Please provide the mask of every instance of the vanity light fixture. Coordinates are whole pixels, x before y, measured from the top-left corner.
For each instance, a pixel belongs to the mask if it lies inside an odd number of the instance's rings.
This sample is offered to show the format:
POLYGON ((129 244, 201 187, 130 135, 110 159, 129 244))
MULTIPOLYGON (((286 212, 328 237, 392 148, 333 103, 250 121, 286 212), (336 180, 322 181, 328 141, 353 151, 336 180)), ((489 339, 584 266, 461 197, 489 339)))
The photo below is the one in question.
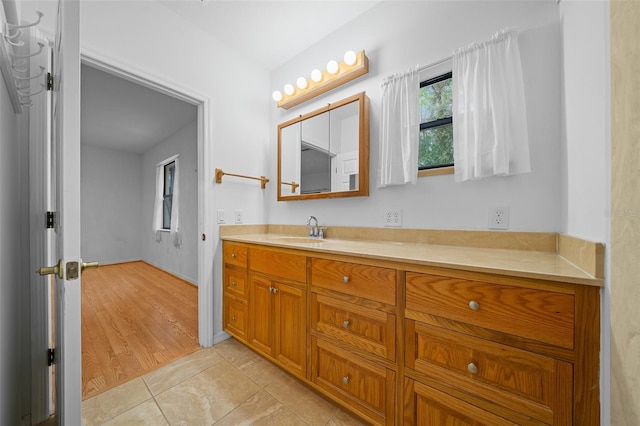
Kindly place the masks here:
POLYGON ((339 66, 337 62, 334 60, 330 60, 328 63, 326 68, 329 73, 333 75, 337 74, 339 70, 339 66))
POLYGON ((295 90, 293 86, 294 85, 288 84, 287 83, 284 87, 284 91, 286 95, 290 96, 294 94, 295 90))
POLYGON ((307 79, 306 79, 303 77, 299 77, 297 80, 296 84, 299 89, 306 89, 308 85, 307 79))
POLYGON ((277 90, 273 92, 272 96, 278 107, 287 109, 300 104, 363 75, 368 73, 368 59, 363 50, 357 53, 353 51, 347 51, 344 55, 343 61, 339 63, 334 60, 328 61, 326 70, 322 71, 315 69, 311 72, 310 79, 299 77, 296 82, 296 86, 289 84, 284 85, 284 93, 277 90))

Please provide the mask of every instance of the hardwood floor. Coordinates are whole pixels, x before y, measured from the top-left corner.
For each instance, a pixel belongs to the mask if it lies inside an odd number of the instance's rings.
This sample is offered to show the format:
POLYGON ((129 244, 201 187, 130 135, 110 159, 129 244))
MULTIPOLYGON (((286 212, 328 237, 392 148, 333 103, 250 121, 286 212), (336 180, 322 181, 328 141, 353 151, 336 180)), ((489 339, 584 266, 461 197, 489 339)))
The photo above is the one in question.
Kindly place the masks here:
POLYGON ((87 270, 82 275, 82 388, 83 400, 144 374, 198 349, 197 319, 198 315, 197 287, 142 261, 103 266, 95 270, 87 270))

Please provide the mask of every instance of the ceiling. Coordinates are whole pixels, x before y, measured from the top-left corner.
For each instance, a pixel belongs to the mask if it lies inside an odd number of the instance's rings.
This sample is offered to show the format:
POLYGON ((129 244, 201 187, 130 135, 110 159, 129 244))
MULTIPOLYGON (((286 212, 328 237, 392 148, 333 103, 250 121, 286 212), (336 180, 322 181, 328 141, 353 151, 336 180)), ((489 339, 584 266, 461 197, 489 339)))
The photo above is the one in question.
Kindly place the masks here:
POLYGON ((380 2, 380 0, 352 0, 348 1, 328 0, 319 1, 304 0, 275 1, 271 0, 163 0, 161 4, 207 33, 251 57, 270 71, 276 68, 380 2))
POLYGON ((104 147, 141 154, 178 131, 197 118, 197 107, 147 88, 82 64, 81 73, 81 139, 83 144, 104 147))
MULTIPOLYGON (((232 47, 245 53, 270 71, 280 66, 310 46, 372 7, 381 0, 324 1, 298 0, 281 1, 263 0, 163 0, 158 2, 180 17, 232 47)), ((87 66, 83 65, 81 93, 82 117, 81 135, 83 144, 141 153, 175 133, 196 118, 196 107, 171 97, 87 66)))

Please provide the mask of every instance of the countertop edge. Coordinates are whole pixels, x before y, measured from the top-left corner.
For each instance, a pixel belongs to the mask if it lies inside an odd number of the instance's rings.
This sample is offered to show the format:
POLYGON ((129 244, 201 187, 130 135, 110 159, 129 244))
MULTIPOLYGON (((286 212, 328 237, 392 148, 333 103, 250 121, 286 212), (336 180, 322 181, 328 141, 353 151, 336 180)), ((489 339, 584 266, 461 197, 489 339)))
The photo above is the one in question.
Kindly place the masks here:
MULTIPOLYGON (((238 234, 221 233, 220 240, 262 245, 288 249, 294 249, 314 253, 322 253, 351 256, 417 265, 486 273, 498 275, 545 280, 564 283, 586 285, 600 287, 604 286, 604 280, 594 276, 561 255, 557 253, 542 252, 507 249, 485 248, 415 243, 405 243, 424 248, 432 248, 436 250, 452 251, 456 249, 467 250, 479 250, 491 252, 495 252, 498 257, 501 253, 506 256, 522 258, 522 265, 526 265, 525 258, 539 257, 543 262, 553 263, 561 262, 563 267, 570 269, 571 273, 552 273, 540 270, 536 271, 530 267, 517 267, 517 262, 514 262, 515 267, 503 267, 482 265, 478 261, 466 263, 456 260, 456 256, 452 255, 450 260, 418 258, 372 253, 365 250, 355 251, 351 248, 339 249, 335 247, 321 247, 322 242, 314 243, 299 243, 278 241, 279 237, 290 237, 290 234, 279 234, 264 232, 251 234, 242 233, 238 234)), ((326 239, 329 243, 338 244, 344 241, 345 245, 370 243, 393 249, 399 242, 371 240, 348 240, 326 239)), ((256 230, 265 228, 252 228, 256 230)))

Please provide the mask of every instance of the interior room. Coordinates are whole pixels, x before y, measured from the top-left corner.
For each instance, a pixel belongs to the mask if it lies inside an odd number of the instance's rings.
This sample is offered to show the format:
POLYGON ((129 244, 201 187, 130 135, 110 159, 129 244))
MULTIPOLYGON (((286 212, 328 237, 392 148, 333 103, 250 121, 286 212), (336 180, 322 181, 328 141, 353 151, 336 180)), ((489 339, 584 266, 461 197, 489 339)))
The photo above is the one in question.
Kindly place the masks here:
MULTIPOLYGON (((83 332, 84 346, 83 399, 108 389, 148 370, 173 360, 197 347, 197 326, 191 322, 197 320, 197 307, 188 320, 171 310, 181 299, 156 290, 167 300, 147 300, 156 310, 149 312, 133 312, 122 318, 122 313, 148 305, 142 303, 123 306, 116 302, 123 292, 115 277, 123 276, 157 277, 150 266, 166 273, 166 281, 179 282, 172 290, 185 297, 197 297, 197 181, 196 177, 197 147, 197 108, 182 101, 83 64, 81 74, 82 111, 81 122, 81 172, 82 250, 84 258, 100 260, 101 276, 91 275, 83 286, 83 315, 91 325, 83 332), (180 241, 177 245, 170 230, 153 231, 157 164, 177 155, 179 159, 179 184, 180 241), (147 340, 165 341, 165 357, 154 356, 151 350, 145 355, 139 354, 139 346, 121 338, 114 340, 110 337, 112 328, 119 337, 133 335, 136 340, 147 341, 143 346, 153 347, 147 340), (186 334, 192 336, 190 343, 178 344, 166 343, 180 341, 183 337, 166 335, 160 330, 168 330, 169 317, 182 318, 177 321, 186 334), (106 310, 110 315, 100 315, 106 310), (123 318, 127 326, 121 326, 123 318)), ((129 294, 143 295, 142 290, 134 288, 129 294)), ((152 283, 138 282, 139 287, 153 287, 152 283)))
MULTIPOLYGON (((9 77, 0 84, 1 218, 8 226, 0 245, 0 424, 39 424, 52 414, 50 371, 39 356, 38 311, 49 302, 34 301, 41 278, 32 272, 43 266, 64 277, 50 279, 72 299, 84 279, 69 280, 69 271, 90 260, 113 264, 138 258, 197 285, 198 351, 118 388, 127 403, 111 412, 100 398, 84 404, 72 389, 82 374, 67 362, 80 357, 80 325, 67 327, 62 355, 53 357, 54 368, 63 365, 63 414, 67 424, 119 422, 230 424, 291 421, 300 424, 474 424, 636 425, 640 418, 637 270, 640 199, 637 195, 638 82, 640 2, 559 0, 505 1, 180 1, 83 1, 67 23, 79 75, 81 63, 188 101, 190 115, 154 148, 133 153, 102 146, 82 145, 82 181, 118 181, 119 195, 110 197, 81 185, 82 224, 77 255, 36 265, 35 229, 44 211, 34 211, 37 154, 32 145, 42 114, 35 81, 30 95, 9 77), (496 142, 491 155, 508 168, 468 175, 481 156, 462 152, 462 133, 475 130, 459 117, 475 117, 483 108, 466 109, 461 55, 505 42, 519 53, 495 82, 519 81, 498 98, 514 102, 479 125, 515 119, 505 146, 496 142), (388 92, 391 83, 413 79, 406 98, 420 98, 421 90, 447 80, 452 80, 450 115, 432 121, 451 128, 453 152, 447 151, 439 167, 421 166, 424 152, 402 142, 432 128, 411 112, 405 126, 388 92), (175 154, 164 149, 175 139, 191 141, 189 155, 192 183, 179 195, 193 199, 194 207, 180 213, 180 232, 153 232, 153 218, 141 212, 154 202, 158 165, 175 154), (357 156, 347 156, 338 170, 338 157, 354 149, 316 143, 303 129, 316 116, 328 117, 326 136, 330 142, 356 132, 357 156), (323 157, 309 162, 341 177, 304 189, 304 163, 307 150, 323 157), (332 111, 355 101, 358 122, 333 119, 332 111), (118 218, 122 213, 139 218, 137 224, 118 218), (189 254, 181 262, 176 245, 189 254)), ((22 54, 16 24, 31 22, 52 49, 56 46, 56 2, 4 0, 4 51, 22 54)), ((2 55, 3 77, 12 60, 2 55)), ((56 75, 50 100, 56 100, 56 75)), ((79 302, 65 305, 73 313, 79 302)))

